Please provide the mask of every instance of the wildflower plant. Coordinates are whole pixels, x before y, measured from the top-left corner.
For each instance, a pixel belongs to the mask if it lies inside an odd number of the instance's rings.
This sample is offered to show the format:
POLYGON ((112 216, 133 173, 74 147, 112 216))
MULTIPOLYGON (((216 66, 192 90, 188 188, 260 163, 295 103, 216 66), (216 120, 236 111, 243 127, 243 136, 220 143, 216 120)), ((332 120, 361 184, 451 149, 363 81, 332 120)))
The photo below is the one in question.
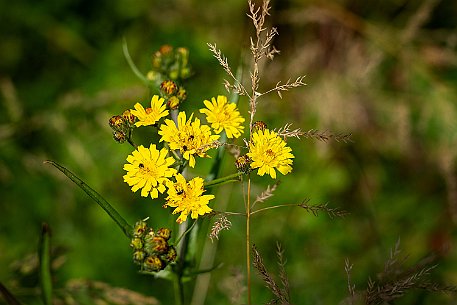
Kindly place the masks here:
MULTIPOLYGON (((223 83, 230 96, 221 94, 198 101, 191 101, 199 110, 195 113, 183 111, 179 108, 187 99, 187 92, 183 82, 193 74, 189 64, 189 51, 184 48, 176 48, 166 45, 153 54, 151 70, 143 76, 131 59, 125 43, 124 52, 133 72, 147 85, 151 94, 148 102, 138 102, 124 112, 109 119, 109 124, 113 131, 113 137, 119 143, 130 143, 133 151, 126 157, 124 181, 134 193, 138 193, 147 200, 161 204, 151 205, 151 209, 171 208, 170 214, 179 226, 177 235, 173 235, 171 228, 162 228, 156 231, 147 225, 146 219, 138 221, 131 227, 114 208, 97 193, 64 167, 50 161, 91 196, 113 219, 130 239, 130 245, 133 250, 133 262, 139 266, 142 272, 173 279, 177 288, 175 304, 183 304, 183 276, 192 273, 197 275, 206 272, 188 259, 190 232, 194 233, 200 228, 196 223, 206 216, 216 216, 208 240, 217 240, 221 231, 230 229, 232 225, 230 218, 242 216, 246 219, 245 235, 247 292, 247 303, 251 305, 251 217, 265 210, 288 206, 301 207, 308 211, 335 211, 329 208, 311 207, 306 202, 290 205, 281 205, 256 208, 256 203, 265 201, 272 196, 279 183, 275 183, 251 202, 251 175, 255 174, 266 179, 278 179, 278 174, 287 175, 293 171, 294 154, 288 143, 289 138, 312 138, 324 141, 333 138, 344 141, 349 140, 349 135, 338 136, 313 130, 305 132, 299 129, 289 130, 291 124, 285 121, 283 126, 271 127, 255 117, 262 97, 270 93, 277 93, 282 99, 282 93, 293 88, 304 86, 304 76, 297 77, 295 81, 278 82, 272 89, 260 91, 261 72, 259 62, 263 60, 272 60, 279 52, 272 44, 273 39, 278 33, 275 28, 267 29, 264 24, 270 9, 269 1, 265 0, 260 8, 249 2, 249 16, 255 28, 255 36, 251 38, 251 60, 249 81, 245 82, 241 75, 235 75, 227 59, 215 45, 208 44, 210 50, 230 78, 223 83), (245 191, 245 206, 237 211, 218 212, 216 196, 210 193, 208 189, 226 183, 240 183, 245 191), (216 150, 213 169, 207 177, 192 176, 190 170, 200 165, 204 158, 210 159, 210 151, 216 150), (232 163, 232 173, 224 177, 218 177, 218 166, 225 150, 231 150, 237 159, 232 163), (134 140, 136 128, 148 128, 159 141, 137 145, 134 140), (248 102, 248 113, 242 115, 237 104, 239 100, 248 102)), ((338 217, 345 213, 334 212, 338 217)))
MULTIPOLYGON (((190 66, 190 54, 186 48, 175 48, 166 44, 153 54, 151 70, 144 76, 131 60, 126 43, 123 48, 125 56, 132 70, 150 91, 147 101, 134 103, 120 114, 112 116, 107 122, 113 131, 113 139, 120 144, 127 143, 133 148, 126 158, 123 180, 135 195, 139 194, 145 202, 153 202, 150 209, 169 208, 171 216, 176 223, 175 227, 154 229, 144 216, 132 226, 99 194, 69 170, 53 161, 47 161, 62 172, 88 194, 114 221, 130 241, 133 263, 139 266, 140 272, 173 281, 175 289, 175 304, 185 304, 184 281, 190 278, 196 278, 192 304, 203 304, 205 296, 201 297, 202 291, 207 291, 199 275, 212 270, 218 266, 196 266, 195 253, 213 257, 208 251, 216 251, 205 244, 220 240, 222 231, 232 229, 232 217, 244 217, 246 266, 245 271, 247 292, 246 303, 251 305, 251 266, 255 267, 275 297, 272 303, 290 304, 289 283, 286 276, 284 253, 279 243, 277 247, 282 288, 277 284, 264 265, 258 250, 251 241, 251 219, 267 210, 286 207, 297 207, 314 215, 324 211, 332 218, 345 216, 346 212, 337 208, 330 208, 327 204, 311 205, 306 200, 293 204, 272 205, 259 207, 258 203, 268 201, 280 185, 278 177, 293 173, 293 160, 299 156, 289 145, 288 140, 313 139, 325 142, 331 139, 344 142, 350 141, 350 134, 336 134, 326 131, 291 129, 290 122, 284 122, 282 126, 269 126, 256 116, 264 96, 275 92, 281 99, 286 91, 305 85, 303 76, 296 77, 294 81, 279 81, 270 89, 262 90, 260 62, 273 59, 280 52, 271 44, 278 33, 276 28, 266 28, 265 22, 270 10, 269 0, 264 0, 259 7, 249 0, 249 16, 254 26, 255 33, 250 40, 249 80, 234 72, 227 59, 215 44, 208 44, 209 49, 227 74, 224 86, 229 94, 205 97, 202 101, 188 101, 184 82, 194 74, 190 66), (219 211, 218 199, 209 189, 227 183, 239 183, 244 192, 244 206, 240 206, 234 211, 219 211), (202 251, 195 251, 193 238, 203 226, 199 225, 205 217, 213 220, 202 251), (253 200, 251 175, 257 175, 273 183, 253 200), (232 173, 218 178, 220 162, 227 150, 236 158, 232 164, 232 173), (214 163, 207 177, 194 176, 192 170, 205 161, 214 163), (144 143, 136 144, 135 135, 137 128, 147 128, 152 137, 144 143), (183 111, 181 105, 185 102, 190 103, 199 110, 195 112, 183 111), (238 103, 247 103, 248 112, 243 114, 238 107, 238 103)), ((376 303, 382 299, 371 283, 366 297, 376 303)), ((347 261, 346 268, 351 295, 355 294, 349 279, 349 272, 352 268, 347 261)), ((412 280, 420 277, 430 269, 425 269, 412 280)), ((378 292, 389 287, 379 285, 378 292)), ((50 296, 48 292, 45 303, 49 304, 50 296)))

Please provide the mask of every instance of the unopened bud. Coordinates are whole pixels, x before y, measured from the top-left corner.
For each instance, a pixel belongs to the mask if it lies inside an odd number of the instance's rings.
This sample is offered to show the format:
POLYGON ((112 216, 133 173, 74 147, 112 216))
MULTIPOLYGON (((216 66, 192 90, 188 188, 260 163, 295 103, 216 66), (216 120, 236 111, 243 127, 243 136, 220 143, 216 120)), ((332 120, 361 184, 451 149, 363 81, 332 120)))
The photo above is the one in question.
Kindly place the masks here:
POLYGON ((133 261, 137 264, 141 264, 145 258, 146 257, 146 253, 145 252, 141 250, 138 250, 133 253, 133 261))
POLYGON ((113 133, 113 137, 116 142, 120 143, 124 143, 126 139, 126 134, 124 132, 120 131, 114 131, 113 133))
POLYGON ((172 109, 173 110, 178 108, 180 103, 180 101, 176 96, 172 96, 168 99, 167 104, 168 108, 172 109))
POLYGON ((141 220, 136 222, 134 227, 133 230, 133 235, 136 237, 141 237, 146 233, 147 225, 145 221, 141 220))
POLYGON ((161 261, 159 257, 155 256, 149 256, 144 260, 143 265, 144 269, 148 271, 152 271, 156 272, 162 270, 165 266, 163 262, 161 261))
POLYGON ((168 241, 171 235, 171 230, 167 228, 160 228, 156 233, 157 235, 161 237, 167 241, 168 241))
POLYGON ((254 122, 252 127, 253 131, 257 131, 261 130, 263 131, 267 128, 267 124, 265 122, 261 121, 257 121, 255 122, 254 122))
POLYGON ((166 254, 164 258, 167 262, 167 263, 171 263, 176 261, 177 255, 176 249, 172 246, 170 246, 167 253, 166 254))
POLYGON ((235 165, 239 172, 248 173, 249 173, 251 160, 247 155, 243 155, 239 157, 238 157, 235 162, 235 165))
POLYGON ((131 125, 133 125, 135 122, 136 117, 132 114, 130 110, 125 110, 122 115, 122 118, 131 125))
POLYGON ((124 124, 124 120, 122 116, 118 115, 114 115, 116 116, 112 116, 109 120, 109 123, 110 127, 114 130, 119 130, 122 126, 124 124))
POLYGON ((134 237, 131 241, 130 246, 135 249, 138 250, 143 248, 143 240, 142 242, 141 238, 134 237))
POLYGON ((176 83, 174 81, 170 80, 166 80, 162 82, 160 86, 160 90, 166 95, 173 95, 178 91, 178 87, 176 83))

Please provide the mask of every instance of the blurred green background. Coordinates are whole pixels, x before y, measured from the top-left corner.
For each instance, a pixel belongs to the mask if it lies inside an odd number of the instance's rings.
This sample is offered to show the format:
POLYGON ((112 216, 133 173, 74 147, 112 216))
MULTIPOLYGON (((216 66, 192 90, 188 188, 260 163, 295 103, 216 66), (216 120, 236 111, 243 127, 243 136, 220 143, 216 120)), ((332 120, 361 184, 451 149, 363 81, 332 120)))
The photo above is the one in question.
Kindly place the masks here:
MULTIPOLYGON (((252 224, 252 240, 262 255, 269 270, 276 274, 276 240, 285 248, 293 304, 335 304, 348 297, 345 258, 353 264, 351 279, 358 290, 365 290, 369 276, 375 280, 398 239, 409 267, 431 253, 436 253, 438 266, 431 274, 434 281, 457 285, 457 253, 454 245, 457 216, 457 177, 456 172, 457 122, 457 3, 452 0, 325 1, 309 0, 275 0, 267 25, 277 27, 280 34, 273 43, 282 53, 273 61, 262 64, 261 92, 271 88, 280 80, 286 81, 305 74, 307 86, 284 93, 282 100, 275 94, 262 97, 256 117, 275 129, 291 122, 294 129, 353 133, 351 143, 324 143, 311 139, 287 140, 296 155, 293 173, 279 177, 281 183, 273 198, 263 204, 298 203, 309 197, 311 204, 328 203, 351 213, 346 218, 331 220, 325 213, 316 217, 298 208, 272 210, 255 217, 252 224)), ((111 202, 130 223, 148 216, 153 227, 172 226, 175 218, 158 203, 133 194, 122 179, 122 167, 131 147, 113 142, 107 119, 140 102, 147 104, 148 91, 130 70, 122 53, 122 39, 126 38, 133 60, 144 74, 150 69, 151 54, 164 44, 188 47, 195 76, 185 83, 189 95, 184 110, 193 111, 202 106, 202 101, 225 92, 222 82, 226 76, 205 43, 217 43, 234 67, 248 58, 249 36, 253 34, 245 0, 95 1, 62 0, 36 2, 17 0, 0 6, 0 280, 26 304, 39 304, 36 276, 23 269, 34 264, 30 254, 36 253, 42 221, 48 223, 53 231, 52 243, 61 255, 55 277, 57 293, 73 278, 107 283, 111 287, 123 287, 157 299, 162 304, 173 304, 173 290, 169 282, 139 274, 132 262, 129 242, 101 209, 63 175, 42 161, 50 159, 66 166, 111 202)), ((225 265, 213 271, 206 304, 242 304, 230 299, 233 291, 241 291, 245 281, 238 282, 244 269, 244 218, 231 218, 234 228, 221 234, 215 261, 225 265)), ((226 203, 230 211, 240 211, 244 208, 241 185, 227 185, 217 189, 213 209, 226 203)), ((452 303, 454 296, 413 291, 395 304, 423 304, 452 303)), ((258 276, 254 275, 253 303, 264 304, 271 296, 258 276)), ((253 192, 257 194, 275 182, 267 177, 254 177, 253 192)), ((221 174, 233 173, 233 157, 227 154, 221 174)), ((190 173, 206 175, 212 160, 197 160, 203 167, 190 173)), ((248 101, 242 97, 239 106, 246 115, 248 101)), ((95 297, 86 296, 82 304, 93 304, 95 297)), ((192 283, 187 284, 186 296, 192 295, 192 283)), ((148 134, 142 134, 145 145, 148 134)))

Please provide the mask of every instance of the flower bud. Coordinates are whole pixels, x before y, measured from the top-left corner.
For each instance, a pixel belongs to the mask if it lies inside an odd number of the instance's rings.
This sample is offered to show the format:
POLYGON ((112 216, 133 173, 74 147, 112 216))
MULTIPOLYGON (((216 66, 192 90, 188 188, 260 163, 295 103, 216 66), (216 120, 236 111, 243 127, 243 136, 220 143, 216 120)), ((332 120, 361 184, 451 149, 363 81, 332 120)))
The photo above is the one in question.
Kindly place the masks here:
POLYGON ((156 233, 157 235, 161 237, 167 241, 170 239, 171 234, 171 230, 167 228, 160 228, 156 233))
POLYGON ((183 87, 179 87, 179 89, 176 95, 176 96, 182 103, 185 99, 186 101, 187 96, 187 92, 186 91, 183 87))
POLYGON ((167 44, 163 45, 159 48, 159 50, 160 54, 163 55, 171 55, 169 54, 173 51, 173 47, 167 44))
POLYGON ((117 130, 121 129, 124 124, 124 118, 119 115, 114 115, 116 116, 112 116, 109 120, 109 124, 110 126, 113 130, 117 130))
POLYGON ((180 47, 176 49, 176 52, 181 62, 181 65, 184 67, 188 65, 189 54, 189 50, 188 49, 183 47, 180 47))
POLYGON ((129 125, 133 125, 135 123, 136 117, 132 114, 130 110, 125 110, 122 115, 122 117, 125 121, 129 123, 129 125))
POLYGON ((161 92, 168 96, 170 95, 174 95, 178 90, 178 86, 177 85, 174 81, 170 80, 166 80, 161 83, 160 88, 161 92))
POLYGON ((146 257, 146 253, 145 252, 141 250, 138 250, 133 253, 133 259, 134 263, 139 264, 141 264, 145 258, 146 257))
POLYGON ((235 165, 239 172, 242 172, 246 174, 251 170, 250 165, 250 164, 252 160, 246 155, 241 155, 243 156, 238 157, 235 162, 235 165))
POLYGON ((154 53, 152 57, 152 66, 155 70, 159 70, 161 66, 162 62, 162 54, 158 51, 154 53))
POLYGON ((180 103, 180 101, 176 96, 172 96, 168 99, 167 104, 168 108, 172 109, 173 110, 178 108, 180 103))
POLYGON ((147 226, 146 222, 142 220, 136 222, 134 227, 133 230, 133 235, 136 237, 143 237, 143 236, 146 232, 147 226))
POLYGON ((143 264, 143 268, 148 271, 151 271, 156 272, 162 270, 165 266, 165 264, 161 261, 159 257, 155 256, 149 256, 144 260, 143 264))
POLYGON ((146 240, 145 243, 145 249, 148 254, 162 254, 167 252, 168 248, 168 244, 166 240, 162 237, 158 236, 156 236, 151 239, 146 240))
POLYGON ((176 249, 172 246, 170 246, 167 253, 164 255, 164 259, 165 259, 167 263, 172 263, 176 261, 177 255, 176 249))
POLYGON ((116 142, 120 143, 124 143, 126 139, 126 134, 122 131, 114 131, 113 133, 113 137, 116 142))
POLYGON ((261 130, 263 131, 267 128, 267 124, 265 122, 261 121, 256 121, 255 123, 254 121, 252 128, 254 132, 257 131, 261 130))
POLYGON ((147 79, 153 82, 158 82, 161 78, 161 76, 159 72, 155 71, 152 71, 152 70, 148 72, 146 76, 147 79))
POLYGON ((133 248, 137 250, 142 249, 144 245, 143 246, 143 242, 141 238, 135 237, 133 238, 132 239, 130 245, 133 248))

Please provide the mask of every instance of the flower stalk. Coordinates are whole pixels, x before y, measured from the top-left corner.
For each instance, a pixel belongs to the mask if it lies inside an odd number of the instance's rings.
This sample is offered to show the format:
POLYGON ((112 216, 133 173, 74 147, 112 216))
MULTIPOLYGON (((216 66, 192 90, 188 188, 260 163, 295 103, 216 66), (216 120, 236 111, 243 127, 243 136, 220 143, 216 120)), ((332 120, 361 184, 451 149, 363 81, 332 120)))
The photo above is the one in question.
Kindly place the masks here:
POLYGON ((250 223, 251 209, 250 202, 251 184, 251 180, 249 176, 247 184, 247 194, 246 215, 246 265, 247 283, 248 305, 251 305, 251 272, 250 251, 250 223))
POLYGON ((237 182, 241 181, 241 175, 243 175, 243 173, 242 172, 238 172, 227 176, 212 180, 204 183, 205 188, 208 188, 221 185, 227 183, 233 182, 237 182))

